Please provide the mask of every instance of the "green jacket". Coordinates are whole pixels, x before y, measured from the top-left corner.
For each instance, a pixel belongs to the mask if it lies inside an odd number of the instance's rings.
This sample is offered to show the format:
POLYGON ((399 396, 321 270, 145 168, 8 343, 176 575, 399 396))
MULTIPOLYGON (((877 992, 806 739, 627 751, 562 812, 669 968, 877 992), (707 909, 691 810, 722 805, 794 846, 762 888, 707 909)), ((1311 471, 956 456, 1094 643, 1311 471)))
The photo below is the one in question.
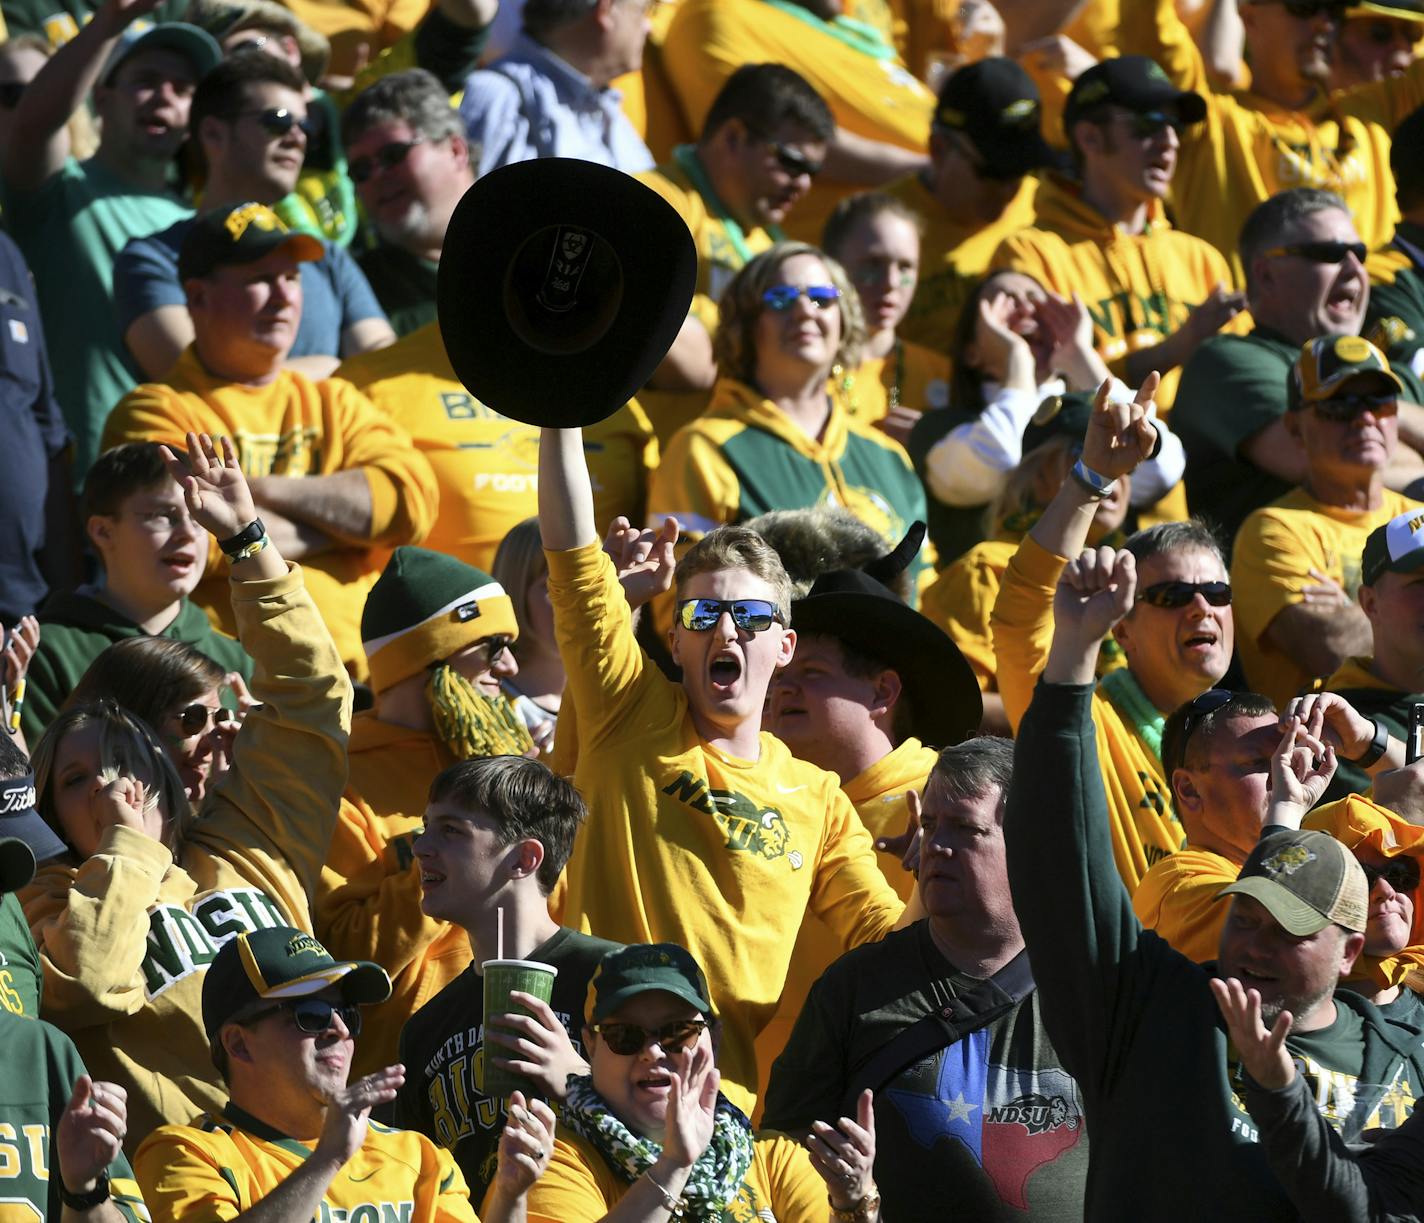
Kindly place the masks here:
MULTIPOLYGON (((1093 1160, 1083 1217, 1097 1221, 1210 1219, 1217 1223, 1283 1223, 1298 1216, 1270 1169, 1255 1126, 1241 1104, 1240 1067, 1229 1062, 1226 1031, 1208 985, 1213 966, 1196 965, 1138 922, 1114 865, 1106 801, 1093 743, 1092 686, 1040 683, 1018 731, 1015 774, 1005 809, 1004 830, 1013 903, 1032 962, 1044 1027, 1083 1096, 1093 1160)), ((1353 1108, 1340 1124, 1341 1137, 1353 1142, 1365 1124, 1410 1094, 1424 1096, 1424 1055, 1418 1033, 1391 1023, 1362 997, 1340 989, 1334 1001, 1359 1017, 1364 1047, 1361 1065, 1353 1070, 1353 1108)), ((1301 1057, 1294 1034, 1287 1047, 1301 1057)))
MULTIPOLYGON (((145 635, 138 625, 98 600, 77 592, 53 594, 38 611, 42 641, 30 665, 22 714, 22 728, 31 747, 58 712, 93 660, 109 645, 120 640, 145 635)), ((226 670, 239 672, 246 681, 252 677, 252 661, 236 640, 214 630, 205 614, 185 597, 174 620, 156 636, 181 641, 197 649, 226 670)))

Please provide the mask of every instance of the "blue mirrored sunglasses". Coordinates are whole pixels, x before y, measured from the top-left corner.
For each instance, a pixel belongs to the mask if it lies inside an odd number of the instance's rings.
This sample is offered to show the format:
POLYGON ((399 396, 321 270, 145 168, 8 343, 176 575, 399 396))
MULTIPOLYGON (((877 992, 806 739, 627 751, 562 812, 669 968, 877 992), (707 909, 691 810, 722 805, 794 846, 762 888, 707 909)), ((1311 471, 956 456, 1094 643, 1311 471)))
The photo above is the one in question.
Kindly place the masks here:
POLYGON ((722 600, 701 598, 681 600, 678 605, 678 618, 684 628, 696 631, 710 631, 716 627, 724 613, 730 613, 734 624, 740 630, 755 633, 765 630, 780 619, 774 604, 764 600, 722 600))
POLYGON ((790 310, 803 295, 817 308, 823 310, 832 306, 841 296, 840 290, 832 285, 813 285, 809 286, 777 285, 766 290, 762 295, 763 303, 774 311, 783 312, 790 310))

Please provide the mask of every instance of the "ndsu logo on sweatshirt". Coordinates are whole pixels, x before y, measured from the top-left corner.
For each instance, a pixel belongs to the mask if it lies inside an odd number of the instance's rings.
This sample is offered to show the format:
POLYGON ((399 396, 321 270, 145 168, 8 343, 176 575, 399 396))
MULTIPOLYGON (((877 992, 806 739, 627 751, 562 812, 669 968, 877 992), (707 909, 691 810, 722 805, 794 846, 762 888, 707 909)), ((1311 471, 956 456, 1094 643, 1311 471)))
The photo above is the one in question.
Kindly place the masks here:
POLYGON ((260 890, 249 888, 233 888, 210 893, 190 910, 176 905, 158 905, 151 909, 146 951, 142 962, 147 1000, 151 1001, 191 974, 207 967, 225 943, 240 933, 289 924, 280 909, 260 890))

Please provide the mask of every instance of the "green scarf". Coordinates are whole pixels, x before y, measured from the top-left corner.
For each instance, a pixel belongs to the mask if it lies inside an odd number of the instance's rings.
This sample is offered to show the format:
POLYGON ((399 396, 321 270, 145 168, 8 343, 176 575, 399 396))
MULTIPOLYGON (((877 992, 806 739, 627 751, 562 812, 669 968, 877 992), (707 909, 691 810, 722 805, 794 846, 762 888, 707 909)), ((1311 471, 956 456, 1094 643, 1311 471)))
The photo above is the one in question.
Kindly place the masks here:
POLYGON ((885 42, 879 30, 869 24, 841 15, 829 22, 824 20, 792 0, 764 0, 771 6, 834 38, 852 49, 877 60, 894 60, 897 54, 893 46, 885 42))
MULTIPOLYGON (((712 1139, 706 1151, 696 1161, 681 1195, 685 1204, 684 1218, 707 1221, 720 1220, 729 1203, 736 1197, 753 1159, 753 1141, 748 1118, 719 1092, 717 1099, 712 1139)), ((646 1172, 661 1154, 661 1146, 630 1131, 611 1111, 593 1086, 591 1076, 569 1076, 566 1099, 560 1121, 594 1145, 615 1173, 631 1184, 646 1172)))
POLYGON ((1127 666, 1108 672, 1099 682, 1098 688, 1125 720, 1131 725, 1142 742, 1160 762, 1161 758, 1161 743, 1165 717, 1145 695, 1127 666))

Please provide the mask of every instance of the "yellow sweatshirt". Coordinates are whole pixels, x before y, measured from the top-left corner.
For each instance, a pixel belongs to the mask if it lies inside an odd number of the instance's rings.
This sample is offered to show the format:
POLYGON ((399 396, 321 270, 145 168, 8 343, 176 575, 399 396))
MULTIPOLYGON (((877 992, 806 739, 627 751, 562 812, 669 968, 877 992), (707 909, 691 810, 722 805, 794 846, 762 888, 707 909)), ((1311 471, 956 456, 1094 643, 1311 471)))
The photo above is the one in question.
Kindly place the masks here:
POLYGON ((98 851, 75 869, 66 857, 45 864, 20 896, 45 970, 42 1015, 71 1035, 94 1077, 118 1082, 128 1090, 128 1149, 132 1152, 152 1129, 166 1122, 186 1122, 202 1110, 220 1108, 226 1093, 211 1062, 200 1011, 205 971, 223 944, 236 934, 283 924, 312 931, 308 899, 316 887, 345 780, 352 689, 330 637, 303 586, 303 571, 294 566, 283 578, 230 584, 240 641, 256 663, 251 692, 261 704, 248 713, 237 740, 235 758, 175 853, 141 832, 115 824, 102 835, 98 851))
POLYGON ((1006 238, 1034 224, 1034 199, 1040 183, 1035 176, 1025 177, 1017 194, 997 219, 978 228, 967 228, 952 221, 916 173, 895 180, 884 189, 920 215, 926 228, 921 243, 920 277, 913 302, 898 332, 906 340, 948 354, 962 308, 990 266, 991 260, 1006 238))
POLYGON ((1119 50, 1155 58, 1178 88, 1199 92, 1208 100, 1207 119, 1185 131, 1170 198, 1179 228, 1208 240, 1231 262, 1239 281, 1240 268, 1236 253, 1240 230, 1251 209, 1279 191, 1299 186, 1318 187, 1342 194, 1361 238, 1371 249, 1388 242, 1398 218, 1389 154, 1391 134, 1400 121, 1424 101, 1424 60, 1416 59, 1404 75, 1318 99, 1305 110, 1288 110, 1249 92, 1214 92, 1199 49, 1176 11, 1175 0, 1138 0, 1121 6, 1119 50))
POLYGON ((547 555, 556 634, 578 711, 580 749, 574 779, 590 809, 569 864, 565 925, 621 942, 675 941, 688 948, 706 972, 715 1009, 725 1025, 719 1059, 725 1094, 745 1112, 753 1111, 757 1081, 754 1037, 772 1016, 788 972, 795 933, 808 909, 825 921, 845 948, 881 937, 892 928, 903 906, 876 866, 871 839, 833 775, 794 759, 781 741, 763 732, 757 761, 739 760, 717 751, 697 735, 684 690, 652 666, 635 643, 630 613, 611 563, 597 544, 547 555))
MULTIPOLYGON (((431 323, 389 346, 345 361, 335 377, 350 381, 377 409, 407 432, 432 467, 439 492, 439 511, 423 544, 488 572, 500 541, 513 526, 537 513, 537 474, 538 428, 503 416, 474 398, 456 378, 436 323, 431 323)), ((585 449, 595 490, 595 508, 601 528, 620 513, 639 523, 645 511, 647 478, 657 463, 657 448, 650 422, 634 400, 605 420, 584 430, 585 449)))
POLYGON ((1145 928, 1153 930, 1174 948, 1197 964, 1217 959, 1222 926, 1231 905, 1218 899, 1221 889, 1237 879, 1241 865, 1213 852, 1188 846, 1155 863, 1146 873, 1132 898, 1133 911, 1145 928))
MULTIPOLYGON (((1170 788, 1158 756, 1144 743, 1126 716, 1100 690, 1091 699, 1097 750, 1108 805, 1115 862, 1130 895, 1152 864, 1182 848, 1184 834, 1172 808, 1170 788)), ((1053 632, 1052 602, 1057 582, 1068 559, 1049 552, 1027 536, 1007 567, 991 619, 999 687, 1009 722, 1016 730, 1031 700, 1034 687, 1047 659, 1053 632)))
POLYGON ((1303 601, 1303 588, 1317 581, 1312 572, 1323 573, 1339 584, 1353 600, 1358 593, 1362 552, 1366 538, 1376 528, 1420 503, 1387 489, 1378 510, 1353 511, 1320 503, 1299 487, 1247 517, 1237 534, 1230 564, 1237 646, 1248 684, 1280 706, 1310 688, 1316 676, 1265 640, 1267 632, 1278 613, 1303 601))
POLYGON ((947 566, 924 592, 921 611, 949 634, 973 669, 982 692, 997 691, 996 666, 990 618, 1007 566, 1020 545, 1020 538, 997 538, 979 543, 947 566))
MULTIPOLYGON (((841 787, 874 841, 884 836, 899 837, 905 830, 908 820, 907 791, 922 792, 939 753, 911 737, 841 787)), ((822 921, 808 912, 801 926, 776 1014, 757 1038, 756 1053, 760 1079, 760 1096, 764 1097, 773 1062, 783 1051, 812 986, 829 965, 849 950, 822 921)), ((876 861, 889 884, 907 904, 916 886, 916 878, 904 869, 898 856, 877 852, 876 861)))
POLYGON ((422 891, 411 845, 422 826, 430 782, 455 759, 432 734, 383 722, 368 710, 353 721, 349 751, 350 774, 315 900, 316 935, 337 959, 368 959, 382 965, 392 977, 393 994, 386 1002, 365 1008, 351 1073, 352 1080, 397 1061, 400 1030, 408 1018, 468 966, 473 956, 464 929, 425 916, 421 909, 422 891))
POLYGON ((916 344, 900 340, 890 354, 884 357, 867 357, 851 372, 843 375, 836 383, 836 392, 852 419, 866 425, 874 425, 886 417, 892 405, 921 412, 948 407, 948 384, 950 365, 948 357, 916 344))
MULTIPOLYGON (((359 469, 365 474, 371 495, 371 523, 366 537, 311 558, 304 567, 308 588, 349 670, 360 679, 368 672, 360 635, 360 618, 366 595, 382 571, 390 547, 421 542, 429 532, 438 508, 438 490, 429 463, 416 449, 408 435, 346 381, 331 379, 315 382, 284 368, 270 384, 258 387, 224 382, 207 373, 190 345, 170 372, 167 384, 141 384, 122 399, 107 419, 102 444, 104 449, 126 442, 155 441, 183 450, 188 430, 232 437, 245 475, 318 476, 359 469)), ((220 629, 233 635, 232 616, 228 608, 222 558, 215 541, 211 544, 207 577, 192 596, 220 629)))
MULTIPOLYGON (((1201 303, 1218 284, 1231 284, 1231 270, 1220 252, 1203 240, 1172 228, 1159 201, 1150 206, 1148 229, 1141 235, 1128 235, 1081 198, 1078 186, 1056 175, 1047 176, 1037 192, 1035 226, 1007 238, 992 260, 995 268, 1009 267, 1033 276, 1046 289, 1066 298, 1078 292, 1093 318, 1096 350, 1117 377, 1125 377, 1127 355, 1159 344, 1183 325, 1192 308, 1201 303)), ((1155 400, 1164 417, 1172 405, 1181 367, 1165 372, 1155 400)), ((1249 330, 1250 318, 1243 312, 1223 330, 1237 335, 1249 330)))
MULTIPOLYGON (((926 150, 935 95, 908 71, 889 45, 852 36, 838 22, 826 22, 796 5, 765 0, 680 0, 663 44, 662 58, 690 131, 700 132, 713 100, 731 74, 741 65, 769 62, 781 63, 801 74, 830 107, 838 126, 861 136, 917 152, 926 150)), ((791 215, 785 228, 790 236, 816 242, 836 201, 860 188, 822 174, 791 215)))

